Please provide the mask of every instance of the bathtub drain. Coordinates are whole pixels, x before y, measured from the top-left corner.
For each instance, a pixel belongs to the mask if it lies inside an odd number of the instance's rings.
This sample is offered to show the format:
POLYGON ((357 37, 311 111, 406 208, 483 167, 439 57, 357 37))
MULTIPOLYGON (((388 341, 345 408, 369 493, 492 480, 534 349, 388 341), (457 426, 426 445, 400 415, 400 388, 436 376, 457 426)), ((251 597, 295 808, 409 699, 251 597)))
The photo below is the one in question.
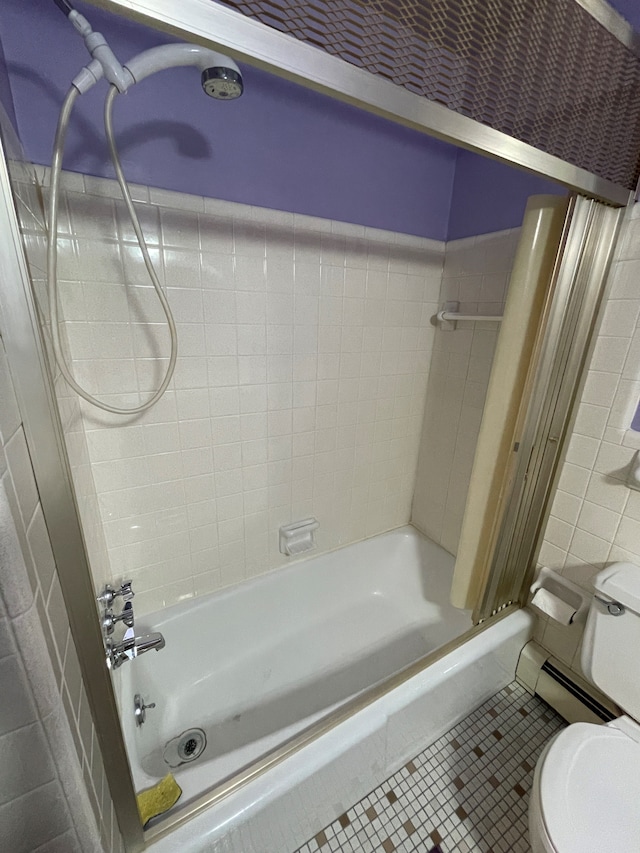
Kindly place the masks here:
POLYGON ((164 760, 171 767, 176 767, 184 763, 194 761, 202 754, 206 747, 207 742, 205 732, 200 729, 195 728, 187 730, 168 742, 165 747, 164 754, 164 760))

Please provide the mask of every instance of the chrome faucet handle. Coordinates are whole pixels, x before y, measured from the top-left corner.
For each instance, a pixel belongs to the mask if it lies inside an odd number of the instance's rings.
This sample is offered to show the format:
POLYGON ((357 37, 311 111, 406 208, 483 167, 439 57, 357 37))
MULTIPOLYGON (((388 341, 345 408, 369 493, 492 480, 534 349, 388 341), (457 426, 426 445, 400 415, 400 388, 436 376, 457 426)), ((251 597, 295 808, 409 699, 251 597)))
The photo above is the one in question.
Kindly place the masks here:
POLYGON ((142 726, 146 719, 146 709, 153 709, 156 707, 156 703, 145 704, 141 694, 137 693, 134 697, 134 715, 137 727, 142 726))
POLYGON ((103 605, 104 608, 109 608, 113 602, 115 597, 116 593, 115 589, 110 585, 106 584, 103 590, 97 598, 98 602, 103 605))
POLYGON ((121 622, 129 628, 133 628, 134 624, 134 614, 132 605, 129 601, 125 606, 122 612, 118 615, 114 615, 110 607, 106 609, 103 617, 102 624, 103 629, 106 634, 109 635, 113 633, 116 623, 121 622))
POLYGON ((129 580, 122 583, 119 590, 114 589, 110 584, 106 584, 102 592, 97 599, 103 606, 106 609, 110 608, 117 596, 122 596, 124 601, 129 601, 136 595, 132 589, 132 581, 129 580))
POLYGON ((122 595, 123 601, 128 602, 132 600, 135 594, 132 588, 132 581, 131 580, 127 581, 124 581, 121 585, 119 592, 116 593, 116 595, 122 595))

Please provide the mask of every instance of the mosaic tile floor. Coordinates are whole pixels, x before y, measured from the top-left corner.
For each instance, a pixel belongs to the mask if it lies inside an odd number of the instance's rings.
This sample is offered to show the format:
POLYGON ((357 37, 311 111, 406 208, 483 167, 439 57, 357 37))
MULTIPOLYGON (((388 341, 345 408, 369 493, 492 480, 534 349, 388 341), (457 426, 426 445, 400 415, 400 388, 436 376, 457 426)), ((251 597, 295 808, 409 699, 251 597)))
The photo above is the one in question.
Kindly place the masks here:
POLYGON ((296 853, 338 853, 378 853, 411 853, 528 853, 527 809, 536 761, 546 742, 566 724, 550 707, 514 682, 485 703, 353 807, 300 848, 296 853))

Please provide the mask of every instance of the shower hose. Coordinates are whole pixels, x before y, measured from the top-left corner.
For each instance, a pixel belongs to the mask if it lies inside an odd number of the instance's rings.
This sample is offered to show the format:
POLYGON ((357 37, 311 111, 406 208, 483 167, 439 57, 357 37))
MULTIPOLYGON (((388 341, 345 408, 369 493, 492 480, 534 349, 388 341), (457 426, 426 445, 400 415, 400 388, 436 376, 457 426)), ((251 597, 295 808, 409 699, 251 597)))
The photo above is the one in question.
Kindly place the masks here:
POLYGON ((104 411, 120 415, 134 415, 144 412, 153 406, 164 394, 173 376, 177 357, 177 332, 170 306, 152 263, 142 230, 121 165, 113 131, 112 114, 113 101, 118 93, 116 86, 111 86, 106 98, 104 114, 105 131, 115 172, 130 219, 139 244, 146 268, 165 315, 170 334, 171 344, 170 358, 164 378, 157 391, 144 403, 134 408, 122 408, 110 405, 97 399, 79 385, 65 360, 60 339, 57 270, 57 229, 59 188, 65 140, 69 120, 75 101, 80 92, 73 86, 66 94, 61 110, 56 131, 52 160, 49 208, 49 223, 47 253, 47 273, 50 309, 51 331, 55 360, 66 382, 86 401, 104 411))

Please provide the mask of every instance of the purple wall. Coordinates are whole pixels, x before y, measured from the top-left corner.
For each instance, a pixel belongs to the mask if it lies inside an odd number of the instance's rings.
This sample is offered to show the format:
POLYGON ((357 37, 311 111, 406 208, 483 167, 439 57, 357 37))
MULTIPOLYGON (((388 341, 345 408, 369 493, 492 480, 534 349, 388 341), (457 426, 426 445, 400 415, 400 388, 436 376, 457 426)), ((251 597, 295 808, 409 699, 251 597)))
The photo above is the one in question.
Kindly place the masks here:
MULTIPOLYGON (((455 148, 244 65, 245 93, 237 102, 219 103, 203 95, 196 69, 164 71, 141 83, 116 103, 116 124, 125 173, 134 182, 443 239, 446 234, 456 152, 455 148)), ((7 56, 20 135, 29 158, 38 163, 48 163, 60 103, 69 82, 88 58, 81 40, 51 0, 3 0, 0 18, 0 34, 7 56)), ((106 86, 104 82, 81 98, 68 137, 66 168, 96 175, 111 176, 102 134, 102 107, 106 86)), ((168 39, 164 35, 87 6, 77 6, 102 33, 122 60, 168 39)))
MULTIPOLYGON (((284 210, 314 215, 438 239, 484 233, 520 224, 527 196, 549 185, 518 171, 445 144, 245 65, 245 94, 237 101, 222 104, 203 95, 196 69, 176 69, 153 75, 116 102, 115 121, 125 173, 134 182, 284 210)), ((49 163, 53 136, 61 101, 72 77, 89 60, 81 40, 51 0, 1 0, 0 37, 5 50, 19 132, 27 157, 37 163, 49 163)), ((107 84, 103 82, 80 98, 69 129, 65 168, 94 175, 112 177, 104 142, 102 108, 107 84)), ((123 61, 151 46, 172 40, 165 35, 82 3, 77 6, 102 33, 123 61)))
POLYGON ((16 119, 8 71, 1 41, 0 44, 0 103, 7 117, 13 126, 16 131, 16 119))
POLYGON ((559 185, 485 157, 481 157, 468 151, 460 150, 457 157, 447 238, 454 239, 515 227, 521 223, 528 196, 541 193, 565 194, 566 190, 559 185))
POLYGON ((636 0, 609 0, 609 4, 621 14, 636 30, 640 30, 640 3, 636 0))

